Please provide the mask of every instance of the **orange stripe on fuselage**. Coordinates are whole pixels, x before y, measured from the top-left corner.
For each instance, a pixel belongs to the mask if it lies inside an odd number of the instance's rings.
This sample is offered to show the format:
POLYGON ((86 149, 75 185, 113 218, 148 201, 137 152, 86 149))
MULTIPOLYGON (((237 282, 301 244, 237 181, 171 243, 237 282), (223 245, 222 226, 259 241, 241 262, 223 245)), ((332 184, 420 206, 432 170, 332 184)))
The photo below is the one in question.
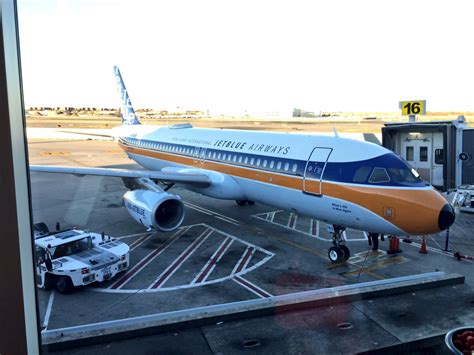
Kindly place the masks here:
MULTIPOLYGON (((371 187, 347 185, 323 181, 321 188, 322 194, 357 204, 373 212, 396 226, 410 235, 430 234, 439 232, 438 223, 439 212, 447 202, 435 189, 394 189, 387 187, 375 188, 371 187), (392 210, 392 216, 387 215, 387 210, 392 210)), ((298 176, 286 176, 273 173, 255 170, 240 166, 234 166, 223 163, 198 160, 194 158, 169 153, 153 151, 133 147, 119 143, 122 149, 127 152, 193 167, 215 171, 230 175, 301 191, 303 190, 303 178, 298 176)), ((311 183, 311 190, 315 189, 315 181, 309 180, 305 183, 311 183)))

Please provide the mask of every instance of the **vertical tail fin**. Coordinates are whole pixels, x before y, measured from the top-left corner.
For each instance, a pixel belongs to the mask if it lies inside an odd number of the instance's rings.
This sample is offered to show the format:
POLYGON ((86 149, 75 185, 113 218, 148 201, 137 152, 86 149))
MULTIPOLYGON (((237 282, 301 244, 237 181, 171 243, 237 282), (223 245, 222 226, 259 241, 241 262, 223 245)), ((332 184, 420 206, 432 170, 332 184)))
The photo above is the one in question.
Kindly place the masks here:
POLYGON ((119 69, 117 66, 114 66, 114 72, 116 80, 117 88, 120 95, 121 105, 121 116, 123 125, 137 125, 141 123, 137 118, 126 89, 119 69))

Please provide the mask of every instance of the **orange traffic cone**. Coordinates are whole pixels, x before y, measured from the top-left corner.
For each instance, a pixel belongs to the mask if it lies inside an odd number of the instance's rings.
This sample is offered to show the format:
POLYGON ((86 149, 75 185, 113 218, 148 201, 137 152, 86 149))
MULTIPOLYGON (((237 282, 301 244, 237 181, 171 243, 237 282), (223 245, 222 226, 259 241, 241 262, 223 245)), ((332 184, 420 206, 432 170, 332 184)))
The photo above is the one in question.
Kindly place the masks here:
POLYGON ((394 236, 390 236, 389 239, 389 249, 387 252, 387 254, 392 254, 399 253, 401 252, 400 247, 400 241, 398 237, 394 236))
POLYGON ((419 253, 426 254, 427 254, 427 250, 425 237, 423 237, 422 240, 421 249, 420 247, 419 253))

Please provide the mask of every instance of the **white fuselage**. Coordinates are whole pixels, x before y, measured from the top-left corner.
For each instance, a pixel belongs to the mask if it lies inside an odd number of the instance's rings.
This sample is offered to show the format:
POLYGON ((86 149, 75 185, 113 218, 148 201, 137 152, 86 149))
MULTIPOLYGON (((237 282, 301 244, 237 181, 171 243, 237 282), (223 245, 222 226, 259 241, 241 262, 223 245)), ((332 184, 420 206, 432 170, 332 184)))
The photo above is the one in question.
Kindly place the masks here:
MULTIPOLYGON (((376 144, 336 137, 234 130, 161 127, 129 126, 140 131, 120 136, 120 144, 132 160, 150 170, 176 170, 208 174, 213 184, 207 188, 186 187, 207 196, 226 199, 244 199, 256 201, 282 209, 306 215, 331 224, 345 226, 361 230, 396 235, 405 235, 411 232, 407 227, 410 216, 404 212, 408 196, 414 196, 418 193, 434 193, 432 186, 388 186, 365 183, 352 183, 353 175, 346 176, 347 172, 358 167, 353 164, 377 159, 392 152, 376 144), (382 201, 387 193, 387 201, 382 201)), ((421 235, 425 226, 420 224, 414 232, 421 235)))

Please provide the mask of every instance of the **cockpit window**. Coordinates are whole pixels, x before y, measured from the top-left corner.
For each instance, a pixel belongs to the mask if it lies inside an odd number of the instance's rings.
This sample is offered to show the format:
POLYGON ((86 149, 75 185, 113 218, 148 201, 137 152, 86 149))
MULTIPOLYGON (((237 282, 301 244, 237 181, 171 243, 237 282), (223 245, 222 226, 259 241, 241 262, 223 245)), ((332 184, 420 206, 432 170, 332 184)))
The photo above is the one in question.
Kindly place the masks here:
POLYGON ((395 168, 388 168, 389 174, 392 180, 393 181, 398 183, 413 182, 418 182, 419 180, 419 174, 417 178, 417 176, 413 174, 413 172, 406 168, 405 169, 395 168))
POLYGON ((375 167, 377 168, 374 168, 370 177, 369 180, 370 183, 379 183, 390 182, 390 178, 385 168, 375 167))
POLYGON ((359 183, 363 183, 366 182, 371 170, 371 167, 361 167, 356 170, 356 171, 353 178, 353 182, 359 183))

